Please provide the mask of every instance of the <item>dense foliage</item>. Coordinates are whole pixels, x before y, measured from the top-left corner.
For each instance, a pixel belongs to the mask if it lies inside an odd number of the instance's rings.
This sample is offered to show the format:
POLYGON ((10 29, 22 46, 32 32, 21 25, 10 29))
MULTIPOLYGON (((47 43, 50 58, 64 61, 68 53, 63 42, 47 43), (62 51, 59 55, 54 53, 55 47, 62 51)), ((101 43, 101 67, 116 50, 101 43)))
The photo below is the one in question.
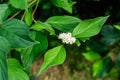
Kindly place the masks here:
MULTIPOLYGON (((44 55, 44 60, 43 64, 40 68, 39 72, 35 75, 36 78, 46 71, 49 67, 61 64, 65 61, 68 48, 71 48, 68 46, 74 46, 74 48, 80 48, 84 49, 80 52, 79 56, 80 55, 87 59, 88 61, 93 62, 93 76, 104 77, 113 67, 117 67, 118 71, 120 70, 120 56, 119 52, 120 42, 119 44, 120 38, 120 28, 119 24, 115 24, 111 25, 112 21, 108 20, 108 24, 104 24, 110 16, 111 19, 111 13, 110 11, 112 6, 108 4, 108 6, 104 12, 104 14, 97 16, 91 16, 92 19, 87 19, 82 14, 80 15, 76 13, 79 12, 78 7, 79 2, 83 3, 84 5, 84 1, 80 0, 73 0, 75 1, 69 0, 0 0, 0 54, 0 80, 30 80, 30 73, 31 67, 32 65, 39 56, 44 55), (77 8, 73 6, 77 4, 77 8), (83 20, 80 19, 82 18, 83 20)), ((92 2, 92 0, 84 0, 87 2, 92 2)), ((101 1, 102 3, 102 0, 97 0, 94 2, 98 2, 101 1)))

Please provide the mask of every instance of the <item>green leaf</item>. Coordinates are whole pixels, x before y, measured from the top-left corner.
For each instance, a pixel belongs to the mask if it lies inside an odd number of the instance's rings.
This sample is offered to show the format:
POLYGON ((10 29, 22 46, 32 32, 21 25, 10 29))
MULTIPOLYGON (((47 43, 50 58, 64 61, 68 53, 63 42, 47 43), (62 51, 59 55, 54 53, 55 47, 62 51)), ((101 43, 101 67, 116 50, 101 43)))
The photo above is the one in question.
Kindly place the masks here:
POLYGON ((40 21, 38 21, 38 22, 32 25, 31 28, 32 29, 37 30, 35 31, 40 31, 44 29, 48 31, 49 33, 50 31, 50 35, 55 35, 55 33, 54 29, 51 27, 52 26, 46 23, 44 23, 40 21))
POLYGON ((62 8, 70 13, 72 13, 72 9, 73 5, 77 2, 73 2, 70 0, 52 0, 53 4, 58 7, 62 8))
POLYGON ((99 17, 92 19, 85 20, 80 22, 73 31, 73 36, 75 36, 77 38, 85 38, 93 36, 98 34, 100 31, 103 25, 106 21, 108 17, 109 16, 105 17, 99 17))
POLYGON ((9 0, 10 4, 14 7, 18 9, 27 9, 27 0, 9 0))
POLYGON ((100 41, 105 44, 109 46, 113 45, 120 41, 120 31, 116 29, 111 25, 105 25, 102 29, 101 33, 102 37, 100 41))
POLYGON ((81 20, 75 17, 69 16, 53 16, 55 17, 50 17, 46 22, 50 24, 51 25, 53 25, 51 26, 63 32, 72 32, 74 28, 78 25, 81 20))
POLYGON ((31 14, 28 10, 25 15, 25 18, 24 19, 26 24, 29 26, 32 24, 32 12, 31 14))
POLYGON ((100 59, 101 57, 98 53, 90 51, 91 52, 87 52, 82 54, 87 60, 92 61, 100 59))
POLYGON ((8 5, 6 4, 0 4, 0 25, 2 23, 4 19, 8 16, 8 5))
POLYGON ((22 67, 19 62, 15 59, 8 59, 8 80, 29 80, 29 79, 28 75, 24 72, 22 67))
POLYGON ((120 30, 120 25, 114 25, 115 28, 119 30, 120 30))
POLYGON ((6 38, 6 40, 7 38, 10 43, 12 48, 25 48, 30 46, 36 43, 34 42, 32 42, 34 41, 29 38, 29 30, 25 23, 22 21, 15 19, 10 19, 12 20, 8 20, 4 22, 0 28, 0 35, 6 38))
POLYGON ((0 36, 0 80, 8 80, 8 73, 7 75, 8 71, 7 64, 7 59, 6 55, 10 49, 10 45, 8 41, 4 38, 0 36))
POLYGON ((103 68, 103 61, 102 60, 95 62, 93 65, 93 76, 99 75, 98 74, 103 68))
POLYGON ((7 60, 6 55, 0 52, 0 80, 8 80, 8 76, 7 71, 8 73, 7 66, 7 60))
POLYGON ((39 56, 47 49, 48 45, 47 37, 43 34, 44 33, 32 31, 31 33, 31 37, 35 40, 39 42, 39 43, 32 46, 28 48, 22 50, 21 55, 22 62, 24 67, 25 67, 25 69, 29 74, 30 68, 31 66, 38 56, 39 56))
POLYGON ((47 51, 45 54, 44 58, 44 62, 43 65, 42 65, 40 70, 37 76, 41 75, 48 67, 61 64, 63 63, 66 57, 66 53, 65 49, 62 45, 57 47, 56 47, 47 51))

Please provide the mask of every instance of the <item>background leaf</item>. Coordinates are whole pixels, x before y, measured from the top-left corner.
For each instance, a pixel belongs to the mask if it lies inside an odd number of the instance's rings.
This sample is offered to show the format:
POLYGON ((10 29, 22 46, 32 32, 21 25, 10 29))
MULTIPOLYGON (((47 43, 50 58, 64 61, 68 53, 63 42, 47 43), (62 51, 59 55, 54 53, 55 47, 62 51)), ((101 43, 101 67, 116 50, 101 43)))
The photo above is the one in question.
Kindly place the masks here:
POLYGON ((98 53, 90 51, 90 52, 83 53, 82 55, 88 60, 92 61, 100 59, 101 57, 98 53))
POLYGON ((24 72, 22 67, 19 62, 15 59, 8 59, 8 80, 29 80, 29 79, 28 75, 24 72))
POLYGON ((47 38, 43 33, 39 32, 32 31, 31 33, 31 37, 35 40, 39 42, 39 43, 32 46, 28 48, 22 50, 21 55, 23 66, 24 66, 26 71, 29 73, 30 69, 31 66, 38 56, 40 56, 43 52, 44 54, 44 52, 47 48, 48 47, 48 43, 47 38))
POLYGON ((85 20, 80 22, 73 31, 73 36, 75 36, 77 38, 85 38, 93 36, 99 33, 103 25, 106 21, 108 17, 109 16, 105 17, 99 17, 92 19, 85 20))
POLYGON ((27 0, 9 0, 10 4, 14 7, 18 9, 27 9, 27 0))
POLYGON ((56 47, 47 51, 45 54, 44 58, 44 62, 42 66, 41 67, 40 71, 39 71, 38 75, 42 74, 48 67, 61 64, 63 63, 66 57, 66 53, 65 49, 62 45, 57 47, 56 47))
POLYGON ((110 71, 112 68, 114 64, 111 59, 111 58, 108 57, 103 60, 99 61, 95 63, 94 62, 93 69, 93 74, 94 76, 103 77, 109 72, 110 72, 110 71))
POLYGON ((50 17, 46 22, 48 23, 53 27, 61 31, 66 32, 72 32, 74 28, 78 25, 81 20, 75 17, 69 16, 53 16, 55 17, 50 17))
POLYGON ((99 75, 98 74, 103 68, 103 61, 102 60, 95 62, 93 65, 93 76, 99 75))
POLYGON ((0 80, 8 80, 8 72, 7 63, 7 59, 6 55, 10 49, 10 45, 8 41, 4 38, 0 36, 0 80))
POLYGON ((73 5, 77 2, 73 2, 70 0, 52 0, 53 4, 58 7, 62 8, 70 13, 72 13, 72 9, 73 5))
POLYGON ((116 43, 120 41, 120 31, 116 29, 111 25, 107 25, 103 26, 103 27, 101 31, 101 35, 103 36, 100 41, 106 45, 110 46, 115 44, 116 43))
POLYGON ((10 19, 12 20, 8 20, 4 22, 0 28, 0 35, 6 38, 6 40, 7 38, 10 43, 12 48, 25 48, 30 46, 36 43, 32 41, 34 40, 32 40, 30 39, 29 34, 29 30, 26 24, 22 21, 15 19, 10 19))

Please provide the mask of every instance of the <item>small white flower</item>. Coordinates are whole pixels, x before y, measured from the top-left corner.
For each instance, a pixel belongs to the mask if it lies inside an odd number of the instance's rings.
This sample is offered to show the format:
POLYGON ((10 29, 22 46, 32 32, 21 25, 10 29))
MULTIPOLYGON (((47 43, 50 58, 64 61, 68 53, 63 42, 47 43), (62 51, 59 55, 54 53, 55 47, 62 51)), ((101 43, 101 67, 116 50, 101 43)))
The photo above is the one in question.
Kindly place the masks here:
POLYGON ((70 44, 76 43, 74 42, 76 41, 75 37, 72 37, 72 35, 69 31, 68 33, 63 33, 59 34, 58 39, 61 39, 63 43, 70 44))

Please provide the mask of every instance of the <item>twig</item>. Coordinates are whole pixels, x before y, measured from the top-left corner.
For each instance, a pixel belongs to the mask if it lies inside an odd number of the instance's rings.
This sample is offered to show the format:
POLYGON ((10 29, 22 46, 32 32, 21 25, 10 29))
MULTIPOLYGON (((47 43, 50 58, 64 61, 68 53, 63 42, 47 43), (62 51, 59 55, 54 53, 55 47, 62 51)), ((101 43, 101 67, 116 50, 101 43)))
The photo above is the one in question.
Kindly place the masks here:
POLYGON ((21 18, 21 20, 23 20, 25 16, 26 12, 25 10, 21 18))
POLYGON ((17 12, 8 19, 9 20, 13 18, 18 15, 21 11, 19 11, 17 12))
POLYGON ((37 3, 34 10, 32 14, 32 18, 35 23, 38 22, 34 19, 34 15, 37 9, 39 2, 39 0, 37 0, 37 3))
POLYGON ((34 3, 38 0, 33 0, 28 6, 28 8, 34 3))

